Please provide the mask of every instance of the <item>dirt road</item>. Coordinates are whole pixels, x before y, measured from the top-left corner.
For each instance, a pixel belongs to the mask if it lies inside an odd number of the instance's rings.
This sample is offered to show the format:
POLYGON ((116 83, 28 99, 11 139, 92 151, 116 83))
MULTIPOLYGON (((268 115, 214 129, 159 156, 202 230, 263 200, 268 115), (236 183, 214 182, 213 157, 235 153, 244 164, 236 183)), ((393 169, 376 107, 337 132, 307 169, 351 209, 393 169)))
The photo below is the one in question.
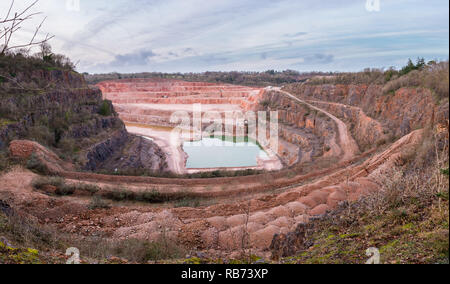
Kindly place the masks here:
POLYGON ((339 147, 340 154, 342 154, 342 160, 344 161, 352 159, 359 151, 357 144, 351 135, 350 131, 348 129, 347 125, 342 121, 333 115, 319 108, 314 106, 307 102, 302 100, 291 94, 287 92, 280 89, 280 88, 273 87, 266 90, 272 90, 277 91, 285 95, 302 104, 304 104, 313 109, 323 113, 332 119, 336 124, 338 128, 338 136, 339 134, 338 140, 340 145, 331 145, 332 150, 338 150, 334 147, 339 147))

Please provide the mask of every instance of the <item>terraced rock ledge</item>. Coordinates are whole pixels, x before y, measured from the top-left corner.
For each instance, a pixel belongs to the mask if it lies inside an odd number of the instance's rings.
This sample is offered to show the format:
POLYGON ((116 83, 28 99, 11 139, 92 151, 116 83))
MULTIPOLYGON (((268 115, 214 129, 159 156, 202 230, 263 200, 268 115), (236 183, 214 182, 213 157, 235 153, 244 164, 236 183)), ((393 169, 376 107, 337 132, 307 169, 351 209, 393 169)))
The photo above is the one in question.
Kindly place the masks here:
MULTIPOLYGON (((379 88, 363 86, 288 86, 284 88, 253 88, 229 85, 162 80, 133 79, 103 82, 98 84, 104 98, 110 100, 129 133, 151 138, 161 151, 159 156, 167 158, 167 168, 175 174, 186 174, 185 157, 180 149, 170 144, 167 130, 175 126, 170 117, 174 111, 191 112, 192 104, 201 103, 204 110, 227 111, 279 111, 279 146, 270 164, 258 168, 266 171, 233 176, 175 176, 169 177, 118 175, 76 171, 40 145, 26 141, 12 141, 10 151, 12 156, 29 159, 33 152, 49 168, 52 174, 60 177, 64 182, 36 187, 36 174, 19 166, 1 176, 0 199, 5 200, 14 208, 32 216, 40 223, 56 227, 59 231, 82 237, 101 236, 105 239, 116 240, 134 239, 155 242, 165 239, 194 251, 202 251, 211 256, 238 257, 244 250, 269 260, 272 253, 269 249, 275 236, 284 235, 335 209, 342 203, 356 201, 381 189, 385 175, 408 159, 411 152, 421 145, 425 131, 448 132, 448 106, 432 104, 432 94, 426 90, 400 89, 393 96, 385 97, 379 88), (57 193, 62 185, 71 189, 68 197, 60 198, 57 193), (92 205, 94 198, 103 198, 109 205, 104 208, 92 205), (428 111, 419 117, 413 106, 421 103, 428 111), (408 97, 411 105, 404 105, 403 97, 408 97)), ((150 153, 145 147, 133 146, 127 150, 128 155, 142 151, 141 157, 150 153)), ((117 152, 114 159, 120 161, 122 152, 117 152)))

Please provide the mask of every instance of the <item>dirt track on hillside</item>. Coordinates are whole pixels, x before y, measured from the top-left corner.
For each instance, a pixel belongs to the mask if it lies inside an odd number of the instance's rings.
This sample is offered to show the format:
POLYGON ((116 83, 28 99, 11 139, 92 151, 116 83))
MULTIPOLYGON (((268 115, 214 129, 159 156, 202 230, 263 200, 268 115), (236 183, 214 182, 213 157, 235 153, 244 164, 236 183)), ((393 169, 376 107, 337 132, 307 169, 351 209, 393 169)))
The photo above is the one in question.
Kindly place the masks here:
POLYGON ((298 98, 291 94, 278 88, 272 88, 272 89, 282 93, 291 98, 302 104, 304 104, 311 108, 315 110, 323 113, 329 117, 337 124, 338 128, 339 137, 336 138, 339 142, 339 145, 335 144, 331 146, 336 152, 339 147, 342 156, 342 160, 349 160, 356 156, 359 151, 357 144, 351 135, 350 131, 348 129, 347 125, 341 120, 328 112, 324 110, 314 106, 307 102, 298 98))

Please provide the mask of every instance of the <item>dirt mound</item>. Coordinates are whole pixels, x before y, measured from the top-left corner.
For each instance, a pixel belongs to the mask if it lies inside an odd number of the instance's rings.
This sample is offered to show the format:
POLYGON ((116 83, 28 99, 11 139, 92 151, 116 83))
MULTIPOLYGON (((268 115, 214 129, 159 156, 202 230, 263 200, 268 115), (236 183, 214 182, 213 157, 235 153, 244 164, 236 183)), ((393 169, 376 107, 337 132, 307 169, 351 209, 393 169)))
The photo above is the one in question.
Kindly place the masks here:
POLYGON ((15 140, 10 143, 9 151, 12 157, 21 159, 28 160, 34 155, 34 158, 38 160, 50 173, 56 173, 64 171, 69 171, 74 170, 74 166, 62 160, 53 152, 41 145, 37 143, 32 141, 22 140, 15 140))

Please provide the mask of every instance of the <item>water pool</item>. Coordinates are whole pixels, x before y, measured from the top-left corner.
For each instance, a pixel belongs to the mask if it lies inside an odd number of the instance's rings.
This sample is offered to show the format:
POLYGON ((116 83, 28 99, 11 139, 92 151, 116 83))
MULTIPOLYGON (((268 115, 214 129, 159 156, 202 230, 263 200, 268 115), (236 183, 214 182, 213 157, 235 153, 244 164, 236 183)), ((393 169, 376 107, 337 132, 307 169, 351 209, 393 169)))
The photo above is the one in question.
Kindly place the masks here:
POLYGON ((183 149, 189 156, 187 161, 186 168, 189 169, 225 168, 250 167, 254 167, 258 165, 257 163, 258 159, 267 159, 269 158, 266 152, 254 141, 246 139, 246 142, 235 141, 237 139, 203 138, 202 140, 183 143, 183 149))

